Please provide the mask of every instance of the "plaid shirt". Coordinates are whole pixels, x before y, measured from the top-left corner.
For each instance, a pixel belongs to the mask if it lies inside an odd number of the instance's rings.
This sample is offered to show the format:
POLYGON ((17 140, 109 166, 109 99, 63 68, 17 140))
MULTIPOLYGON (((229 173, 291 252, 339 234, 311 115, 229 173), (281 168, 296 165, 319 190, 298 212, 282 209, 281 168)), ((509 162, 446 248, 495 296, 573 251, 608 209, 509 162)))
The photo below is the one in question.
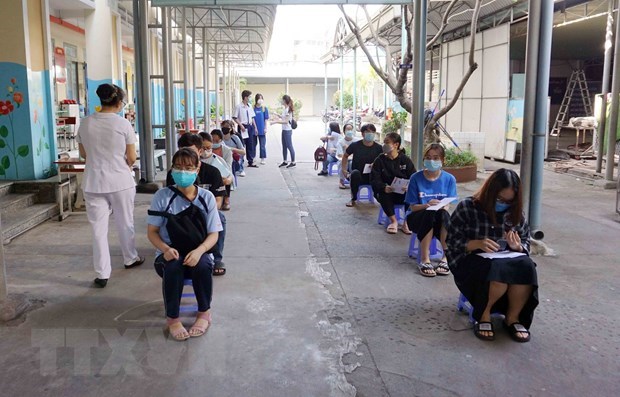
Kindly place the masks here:
POLYGON ((501 225, 492 223, 487 214, 474 203, 473 198, 469 197, 460 202, 451 217, 446 243, 448 247, 447 252, 447 256, 450 262, 451 266, 457 267, 462 260, 468 255, 466 248, 468 241, 488 238, 496 240, 503 238, 504 230, 514 230, 520 235, 523 252, 529 255, 530 243, 530 229, 525 217, 522 217, 521 223, 515 226, 511 223, 508 212, 504 215, 504 219, 501 225))

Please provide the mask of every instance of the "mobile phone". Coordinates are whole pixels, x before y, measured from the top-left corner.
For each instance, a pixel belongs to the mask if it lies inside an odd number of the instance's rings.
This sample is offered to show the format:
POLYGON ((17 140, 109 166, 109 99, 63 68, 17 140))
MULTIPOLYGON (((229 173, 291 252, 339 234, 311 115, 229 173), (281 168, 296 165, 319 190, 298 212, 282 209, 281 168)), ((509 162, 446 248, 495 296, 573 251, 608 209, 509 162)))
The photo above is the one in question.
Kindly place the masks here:
POLYGON ((507 249, 507 241, 504 239, 500 239, 496 241, 499 246, 499 250, 497 251, 503 251, 507 249))

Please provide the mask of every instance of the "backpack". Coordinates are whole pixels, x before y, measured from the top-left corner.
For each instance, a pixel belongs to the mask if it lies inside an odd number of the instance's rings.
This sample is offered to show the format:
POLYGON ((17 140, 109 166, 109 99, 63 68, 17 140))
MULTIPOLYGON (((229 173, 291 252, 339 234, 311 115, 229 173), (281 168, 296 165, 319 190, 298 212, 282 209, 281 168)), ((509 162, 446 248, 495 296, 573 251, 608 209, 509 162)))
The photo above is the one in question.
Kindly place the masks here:
MULTIPOLYGON (((158 211, 148 210, 148 215, 165 217, 167 220, 166 227, 171 243, 171 247, 177 250, 180 256, 184 256, 196 248, 203 243, 207 236, 207 225, 199 207, 193 204, 183 193, 173 186, 167 187, 174 192, 164 212, 158 211), (191 204, 190 206, 177 214, 173 214, 168 212, 173 202, 179 195, 191 204)), ((204 209, 208 213, 208 207, 203 197, 199 195, 197 196, 204 209)), ((215 250, 215 246, 207 252, 211 253, 215 250)))
POLYGON ((314 153, 315 165, 315 170, 319 170, 318 169, 320 163, 322 164, 327 158, 327 151, 324 146, 321 146, 316 149, 314 153))

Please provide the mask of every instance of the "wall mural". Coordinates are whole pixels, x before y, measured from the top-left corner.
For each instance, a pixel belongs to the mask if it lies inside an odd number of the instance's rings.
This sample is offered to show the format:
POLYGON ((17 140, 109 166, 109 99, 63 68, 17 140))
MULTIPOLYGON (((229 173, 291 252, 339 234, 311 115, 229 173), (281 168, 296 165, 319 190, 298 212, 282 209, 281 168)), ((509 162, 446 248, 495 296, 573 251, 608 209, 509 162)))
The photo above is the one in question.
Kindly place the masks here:
POLYGON ((27 112, 27 107, 21 108, 24 101, 24 96, 19 87, 17 79, 14 77, 10 79, 10 84, 6 87, 7 95, 5 100, 0 100, 0 149, 8 149, 9 154, 5 154, 0 157, 0 175, 6 179, 8 170, 14 167, 16 179, 19 179, 19 172, 18 159, 27 157, 30 152, 29 145, 17 145, 15 138, 16 134, 14 123, 14 118, 20 116, 20 112, 27 112))

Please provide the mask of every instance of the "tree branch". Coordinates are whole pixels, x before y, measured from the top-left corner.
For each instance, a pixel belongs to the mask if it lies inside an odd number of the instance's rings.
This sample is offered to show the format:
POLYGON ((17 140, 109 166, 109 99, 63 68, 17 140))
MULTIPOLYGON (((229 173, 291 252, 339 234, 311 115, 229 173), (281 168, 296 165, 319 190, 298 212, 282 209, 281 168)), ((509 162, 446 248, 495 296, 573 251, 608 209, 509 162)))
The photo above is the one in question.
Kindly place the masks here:
POLYGON ((443 34, 444 31, 448 24, 448 21, 449 15, 456 4, 458 0, 452 0, 450 4, 448 6, 444 14, 442 19, 441 26, 438 31, 432 39, 427 43, 426 48, 428 50, 436 43, 443 34))

